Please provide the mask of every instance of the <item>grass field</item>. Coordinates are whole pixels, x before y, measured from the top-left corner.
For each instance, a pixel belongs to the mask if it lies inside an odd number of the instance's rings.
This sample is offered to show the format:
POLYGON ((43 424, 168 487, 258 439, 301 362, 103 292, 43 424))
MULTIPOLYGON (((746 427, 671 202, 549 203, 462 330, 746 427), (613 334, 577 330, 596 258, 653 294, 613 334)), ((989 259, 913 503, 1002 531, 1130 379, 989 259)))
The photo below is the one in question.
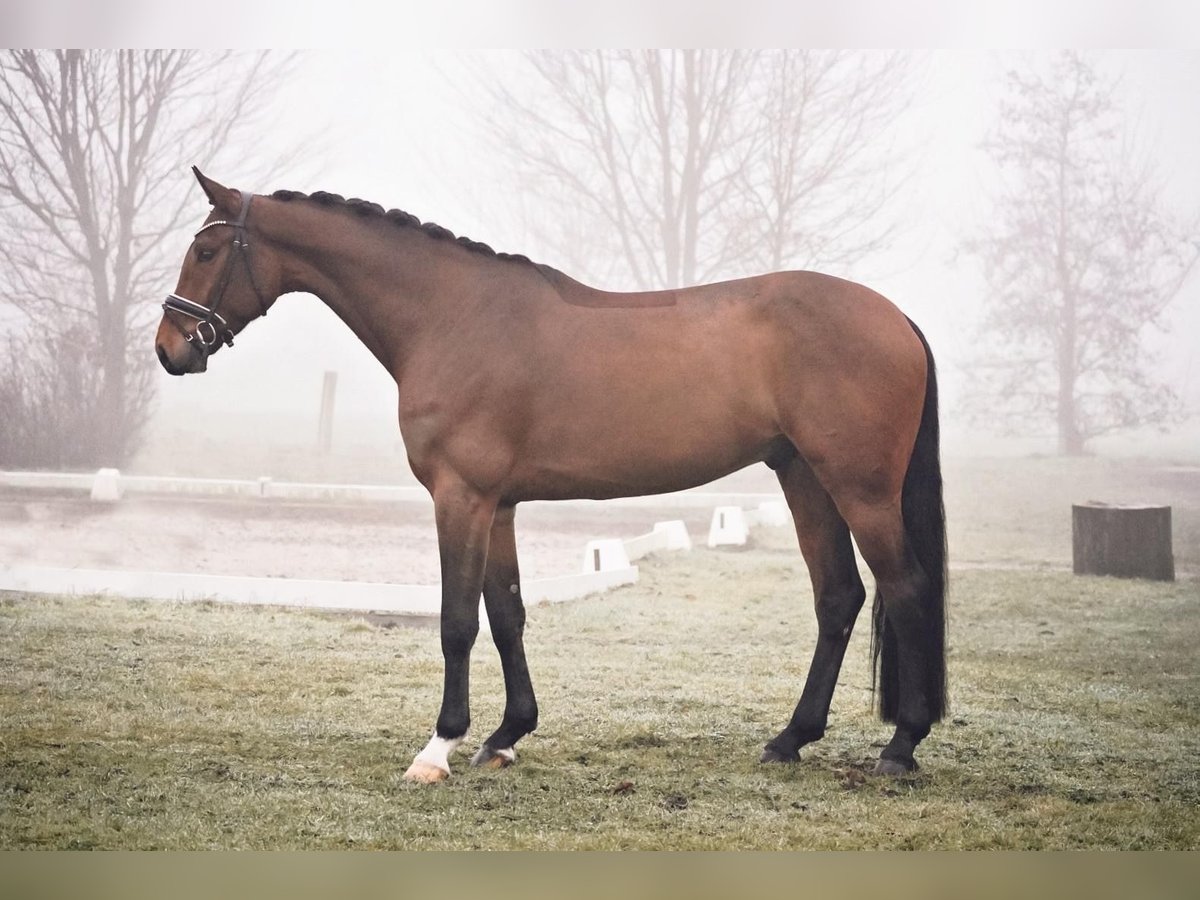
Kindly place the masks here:
POLYGON ((598 598, 531 610, 526 643, 543 716, 540 729, 521 743, 519 765, 501 772, 471 770, 465 760, 501 715, 502 679, 490 639, 482 635, 473 657, 474 736, 448 782, 432 787, 409 786, 399 776, 427 737, 439 703, 441 663, 435 631, 383 626, 359 619, 282 610, 9 596, 0 603, 0 848, 1199 848, 1200 794, 1200 582, 1189 576, 1172 585, 1074 577, 1061 571, 960 571, 953 575, 951 610, 952 715, 920 746, 921 772, 898 781, 867 774, 889 731, 869 714, 866 616, 850 647, 828 734, 793 766, 760 766, 760 746, 785 722, 799 694, 815 632, 804 568, 785 530, 763 532, 752 550, 645 560, 640 583, 598 598))

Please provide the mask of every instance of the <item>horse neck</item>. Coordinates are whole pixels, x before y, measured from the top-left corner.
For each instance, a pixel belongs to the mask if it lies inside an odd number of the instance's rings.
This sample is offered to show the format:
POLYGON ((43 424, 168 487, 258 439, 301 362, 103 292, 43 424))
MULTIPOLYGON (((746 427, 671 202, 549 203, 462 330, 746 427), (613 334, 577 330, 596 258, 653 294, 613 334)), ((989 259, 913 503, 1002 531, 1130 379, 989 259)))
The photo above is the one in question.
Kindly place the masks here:
POLYGON ((283 250, 283 292, 304 292, 316 295, 340 317, 388 371, 396 377, 415 346, 438 330, 438 325, 462 316, 471 302, 479 297, 478 263, 463 248, 427 237, 418 230, 362 219, 336 211, 302 207, 281 224, 275 239, 283 250))

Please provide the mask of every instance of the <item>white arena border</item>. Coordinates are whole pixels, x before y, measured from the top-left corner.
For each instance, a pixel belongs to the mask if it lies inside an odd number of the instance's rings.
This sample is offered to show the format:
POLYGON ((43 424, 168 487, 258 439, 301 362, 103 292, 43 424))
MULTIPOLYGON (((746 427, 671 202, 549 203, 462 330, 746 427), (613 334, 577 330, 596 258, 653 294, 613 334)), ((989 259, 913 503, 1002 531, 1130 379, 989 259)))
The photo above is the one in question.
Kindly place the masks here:
MULTIPOLYGON (((0 565, 0 591, 85 596, 108 595, 179 602, 208 601, 436 617, 440 610, 440 585, 409 585, 268 577, 0 565)), ((277 482, 265 477, 256 481, 120 475, 115 469, 103 469, 93 475, 82 473, 0 472, 0 484, 13 487, 89 490, 96 500, 117 501, 126 490, 226 496, 287 497, 291 499, 431 502, 424 489, 363 485, 323 485, 277 482)), ((525 605, 567 601, 638 582, 638 568, 630 563, 654 552, 690 552, 692 542, 683 521, 657 522, 651 532, 632 538, 591 540, 585 548, 582 570, 578 574, 530 580, 521 587, 525 605)), ((708 541, 709 547, 745 543, 749 525, 775 525, 787 522, 786 507, 776 499, 760 500, 757 510, 745 511, 731 501, 754 501, 771 495, 686 491, 678 493, 621 499, 628 505, 649 507, 680 506, 692 508, 717 504, 708 541)), ((623 501, 556 501, 556 503, 615 504, 623 501)), ((481 602, 481 618, 486 628, 486 615, 481 602)))
MULTIPOLYGON (((102 469, 95 473, 68 473, 29 471, 0 471, 0 487, 64 490, 90 493, 98 499, 113 500, 130 493, 339 502, 390 502, 432 504, 428 491, 417 485, 342 484, 277 481, 268 477, 253 479, 226 479, 172 476, 127 475, 113 469, 102 469)), ((782 498, 779 493, 727 492, 687 490, 670 493, 603 500, 569 500, 547 501, 559 506, 594 506, 604 504, 609 507, 690 509, 737 505, 748 506, 782 498)))
MULTIPOLYGON (((280 606, 424 616, 437 616, 440 609, 440 585, 403 585, 266 577, 58 568, 30 566, 0 566, 0 591, 85 596, 111 596, 179 602, 214 601, 223 603, 280 606)), ((570 600, 638 581, 637 567, 527 581, 522 592, 527 605, 570 600)))
MULTIPOLYGON (((71 595, 110 595, 181 602, 212 600, 238 604, 256 604, 432 616, 440 613, 440 585, 416 585, 292 578, 28 566, 0 566, 0 590, 71 595)), ((657 551, 690 550, 691 543, 682 521, 658 523, 652 532, 624 541, 592 541, 585 552, 583 570, 577 574, 529 580, 522 585, 522 596, 527 605, 567 601, 631 583, 638 580, 638 568, 629 562, 657 551), (592 545, 616 545, 618 553, 612 557, 591 554, 592 545)))

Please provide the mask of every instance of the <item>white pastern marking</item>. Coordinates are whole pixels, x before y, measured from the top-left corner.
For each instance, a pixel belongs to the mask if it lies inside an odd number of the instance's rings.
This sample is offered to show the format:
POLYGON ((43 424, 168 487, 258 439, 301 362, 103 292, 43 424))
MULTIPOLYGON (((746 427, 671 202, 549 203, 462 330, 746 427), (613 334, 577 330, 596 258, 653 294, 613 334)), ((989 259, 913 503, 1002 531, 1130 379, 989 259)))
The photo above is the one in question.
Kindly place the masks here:
POLYGON ((516 760, 516 753, 513 747, 494 750, 483 744, 472 759, 472 765, 494 768, 512 765, 516 760))
POLYGON ((466 735, 453 739, 446 739, 439 737, 435 733, 427 745, 414 759, 414 763, 421 763, 433 766, 449 774, 450 768, 448 758, 462 743, 466 735))

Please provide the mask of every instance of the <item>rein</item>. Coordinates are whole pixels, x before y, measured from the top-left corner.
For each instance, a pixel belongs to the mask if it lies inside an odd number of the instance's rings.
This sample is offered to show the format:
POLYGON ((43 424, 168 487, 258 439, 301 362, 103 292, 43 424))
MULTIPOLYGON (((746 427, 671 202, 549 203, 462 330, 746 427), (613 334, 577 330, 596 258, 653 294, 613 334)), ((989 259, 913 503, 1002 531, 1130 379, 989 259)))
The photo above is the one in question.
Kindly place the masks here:
POLYGON ((196 234, 217 226, 230 226, 235 229, 232 243, 236 252, 228 257, 211 307, 173 293, 168 294, 162 306, 164 312, 174 312, 197 321, 193 331, 188 331, 171 316, 166 317, 202 355, 209 355, 220 341, 232 347, 234 335, 225 318, 217 312, 231 277, 235 258, 241 259, 251 286, 259 302, 262 315, 267 315, 268 305, 255 281, 249 257, 249 247, 246 230, 246 222, 253 194, 244 191, 240 213, 236 221, 216 220, 203 226, 196 234))

